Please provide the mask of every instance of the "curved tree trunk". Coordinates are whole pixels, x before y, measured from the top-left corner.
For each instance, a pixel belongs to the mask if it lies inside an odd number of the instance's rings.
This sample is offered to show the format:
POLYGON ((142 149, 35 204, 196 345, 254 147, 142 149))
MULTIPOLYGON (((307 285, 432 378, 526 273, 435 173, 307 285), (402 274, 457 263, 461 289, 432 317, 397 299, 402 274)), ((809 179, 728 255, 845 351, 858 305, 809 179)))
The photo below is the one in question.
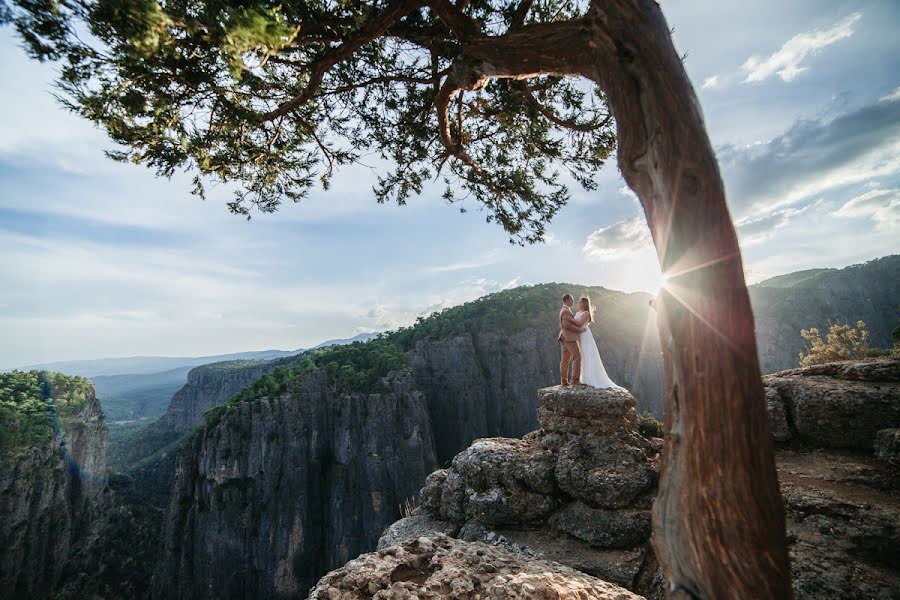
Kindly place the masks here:
POLYGON ((666 441, 658 499, 654 506, 653 544, 668 580, 671 594, 700 598, 790 598, 791 589, 782 500, 778 486, 754 333, 754 324, 735 231, 725 201, 724 188, 696 98, 658 5, 652 0, 594 0, 587 21, 596 71, 591 76, 607 94, 618 126, 618 163, 625 179, 641 200, 667 282, 657 301, 658 323, 666 366, 666 441))

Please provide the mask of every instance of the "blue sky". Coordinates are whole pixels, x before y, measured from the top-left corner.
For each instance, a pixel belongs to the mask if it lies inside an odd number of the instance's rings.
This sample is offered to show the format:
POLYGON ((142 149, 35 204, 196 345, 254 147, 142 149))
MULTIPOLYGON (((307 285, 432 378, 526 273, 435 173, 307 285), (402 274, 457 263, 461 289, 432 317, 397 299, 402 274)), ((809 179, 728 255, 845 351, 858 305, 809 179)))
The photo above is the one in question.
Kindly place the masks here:
MULTIPOLYGON (((598 177, 599 190, 587 193, 573 187, 573 200, 552 222, 547 244, 524 248, 508 245, 506 234, 476 211, 461 214, 442 202, 438 185, 403 207, 376 205, 371 194, 373 171, 356 165, 337 174, 331 191, 313 193, 308 201, 247 221, 226 212, 227 190, 215 190, 204 203, 189 195, 189 176, 160 180, 144 167, 110 162, 102 153, 113 146, 97 129, 62 110, 51 96, 54 67, 28 61, 8 28, 0 30, 0 67, 5 75, 0 107, 0 368, 54 360, 136 355, 196 355, 312 345, 324 339, 409 324, 418 316, 514 285, 552 281, 572 281, 618 289, 655 291, 660 276, 636 202, 610 163, 598 177)), ((854 1, 736 2, 665 0, 662 4, 699 96, 727 186, 730 206, 741 238, 747 275, 751 282, 788 271, 821 266, 845 266, 900 251, 900 24, 900 4, 892 0, 854 1)))

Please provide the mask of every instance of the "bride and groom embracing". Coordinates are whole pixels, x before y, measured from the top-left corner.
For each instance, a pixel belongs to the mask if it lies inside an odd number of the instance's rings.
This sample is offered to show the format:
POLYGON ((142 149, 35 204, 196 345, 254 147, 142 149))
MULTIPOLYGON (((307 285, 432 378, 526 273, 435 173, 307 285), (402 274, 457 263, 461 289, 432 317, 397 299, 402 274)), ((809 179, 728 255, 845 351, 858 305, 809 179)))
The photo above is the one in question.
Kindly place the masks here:
POLYGON ((568 293, 563 296, 563 305, 559 314, 560 330, 559 341, 561 349, 560 377, 562 386, 572 385, 587 385, 599 388, 618 387, 608 376, 602 362, 598 348, 589 327, 593 319, 593 312, 589 298, 585 297, 580 298, 577 311, 573 316, 572 309, 575 299, 568 293), (572 376, 570 381, 568 375, 570 362, 572 365, 572 376))

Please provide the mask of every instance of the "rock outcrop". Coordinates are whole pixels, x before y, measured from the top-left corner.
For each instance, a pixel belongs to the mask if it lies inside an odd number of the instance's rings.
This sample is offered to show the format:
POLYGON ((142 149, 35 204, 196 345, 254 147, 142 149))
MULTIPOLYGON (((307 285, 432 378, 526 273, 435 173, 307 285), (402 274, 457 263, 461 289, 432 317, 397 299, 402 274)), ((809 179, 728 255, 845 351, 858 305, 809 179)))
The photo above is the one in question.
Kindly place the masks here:
POLYGON ((394 373, 384 380, 389 391, 371 394, 334 394, 323 371, 305 374, 297 387, 277 397, 264 397, 230 406, 219 420, 192 436, 179 453, 175 481, 163 534, 163 550, 154 577, 154 596, 161 598, 284 597, 304 595, 322 574, 373 548, 384 527, 400 516, 400 504, 415 497, 423 479, 436 465, 424 396, 414 389, 409 372, 394 373))
POLYGON ((443 598, 457 600, 557 600, 563 598, 590 600, 636 600, 640 597, 622 588, 559 564, 524 555, 493 545, 466 542, 437 533, 431 537, 422 537, 362 556, 325 576, 310 593, 310 600, 437 600, 443 598))
POLYGON ((12 598, 44 598, 56 592, 64 581, 72 578, 80 571, 79 554, 95 522, 106 505, 106 426, 101 408, 90 383, 79 378, 68 378, 79 382, 88 393, 69 408, 64 397, 57 397, 55 421, 59 429, 47 431, 46 441, 15 449, 0 456, 0 557, 0 596, 12 598))
POLYGON ((891 600, 896 598, 900 585, 900 484, 895 475, 865 454, 840 450, 814 449, 794 450, 783 448, 776 452, 779 479, 787 513, 787 529, 795 596, 796 600, 816 600, 824 598, 838 598, 850 600, 891 600))
POLYGON ((203 423, 203 413, 211 408, 223 404, 233 395, 264 375, 272 371, 281 361, 236 360, 209 364, 194 368, 187 374, 187 382, 174 396, 164 415, 160 419, 159 424, 166 429, 182 433, 190 431, 203 423))
POLYGON ((770 424, 775 440, 781 442, 792 440, 802 444, 823 448, 842 448, 872 451, 878 430, 900 427, 900 360, 880 359, 867 361, 831 363, 784 371, 764 377, 770 424))
MULTIPOLYGON (((528 557, 554 561, 652 598, 663 598, 664 582, 648 544, 650 528, 649 511, 655 493, 656 461, 663 442, 658 438, 643 439, 636 435, 632 398, 624 391, 577 388, 539 390, 541 428, 519 440, 498 438, 478 440, 455 458, 450 468, 431 473, 421 494, 421 506, 410 516, 391 525, 379 541, 379 550, 438 533, 469 541, 480 541, 528 557)), ((900 566, 895 548, 900 547, 900 479, 890 460, 897 448, 897 429, 878 429, 868 401, 883 413, 881 423, 890 423, 896 403, 894 376, 897 361, 869 361, 821 366, 767 377, 773 432, 796 443, 775 453, 785 505, 795 591, 797 600, 825 598, 872 599, 895 598, 900 585, 900 566), (816 436, 794 426, 796 414, 801 424, 814 422, 816 436), (848 435, 840 433, 842 424, 861 440, 844 448, 848 435), (873 441, 880 462, 872 455, 873 441), (800 400, 796 405, 784 398, 800 400)))
POLYGON ((436 531, 468 541, 484 542, 544 560, 551 560, 642 594, 661 594, 655 559, 649 547, 650 509, 656 486, 656 460, 662 443, 645 439, 638 432, 634 397, 625 390, 559 386, 538 390, 540 429, 520 439, 496 438, 480 439, 455 457, 450 468, 431 473, 421 493, 421 506, 414 514, 391 526, 378 544, 380 548, 436 531))

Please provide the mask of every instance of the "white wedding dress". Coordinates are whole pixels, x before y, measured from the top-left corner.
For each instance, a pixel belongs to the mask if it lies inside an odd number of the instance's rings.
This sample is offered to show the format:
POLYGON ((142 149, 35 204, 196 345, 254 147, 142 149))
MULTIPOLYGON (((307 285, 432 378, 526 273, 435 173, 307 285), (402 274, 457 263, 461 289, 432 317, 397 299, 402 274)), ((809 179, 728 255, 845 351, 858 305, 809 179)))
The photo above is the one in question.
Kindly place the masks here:
MULTIPOLYGON (((598 388, 620 387, 611 380, 604 368, 596 342, 590 330, 590 323, 586 323, 588 329, 580 334, 579 340, 581 352, 581 373, 580 377, 581 383, 598 388)), ((584 312, 580 311, 574 316, 580 320, 584 312)))

